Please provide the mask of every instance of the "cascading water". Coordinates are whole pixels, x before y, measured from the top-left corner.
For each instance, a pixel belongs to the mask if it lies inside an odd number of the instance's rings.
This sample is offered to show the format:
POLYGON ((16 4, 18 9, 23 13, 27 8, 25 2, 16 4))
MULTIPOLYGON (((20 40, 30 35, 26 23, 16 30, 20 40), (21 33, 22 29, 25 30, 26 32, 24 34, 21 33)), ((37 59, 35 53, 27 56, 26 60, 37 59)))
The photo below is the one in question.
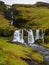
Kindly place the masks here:
POLYGON ((36 32, 35 40, 41 39, 40 38, 39 31, 41 31, 37 29, 36 32))
POLYGON ((16 30, 14 33, 14 37, 13 42, 17 42, 24 43, 23 34, 23 30, 16 30))
POLYGON ((34 43, 35 42, 33 33, 31 29, 27 31, 28 33, 28 44, 34 43))
POLYGON ((16 30, 14 33, 14 37, 12 41, 14 42, 18 42, 20 38, 20 34, 19 31, 21 30, 16 30))
POLYGON ((11 25, 13 25, 13 12, 11 10, 11 25))
POLYGON ((43 43, 44 43, 44 34, 45 34, 44 30, 42 30, 42 34, 41 38, 43 43))
POLYGON ((20 33, 20 42, 23 43, 24 43, 23 34, 23 30, 21 30, 20 33))
MULTIPOLYGON (((28 44, 31 45, 33 45, 31 44, 35 42, 35 40, 41 39, 44 44, 44 33, 45 33, 42 29, 41 31, 41 33, 42 31, 41 36, 39 32, 40 30, 37 30, 36 31, 36 35, 34 40, 34 35, 32 30, 31 29, 27 30, 25 29, 27 33, 28 31, 28 44)), ((12 41, 14 42, 18 42, 24 44, 25 44, 25 42, 23 38, 23 30, 16 30, 14 33, 14 37, 12 41)))
POLYGON ((13 20, 11 20, 11 25, 13 25, 13 20))

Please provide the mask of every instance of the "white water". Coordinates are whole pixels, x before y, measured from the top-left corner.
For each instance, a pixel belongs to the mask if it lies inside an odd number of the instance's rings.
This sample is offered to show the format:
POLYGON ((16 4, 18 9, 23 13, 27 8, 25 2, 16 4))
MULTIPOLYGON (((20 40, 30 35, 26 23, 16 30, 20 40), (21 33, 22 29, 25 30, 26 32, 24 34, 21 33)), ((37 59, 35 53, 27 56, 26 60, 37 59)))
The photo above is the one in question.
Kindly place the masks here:
POLYGON ((13 12, 11 12, 11 19, 12 17, 11 21, 11 25, 13 25, 13 12))
POLYGON ((23 34, 23 29, 22 31, 20 30, 16 30, 14 33, 14 35, 13 42, 17 42, 24 43, 23 34), (20 33, 20 31, 21 31, 21 32, 20 33))
POLYGON ((39 30, 37 28, 36 33, 35 40, 36 40, 40 39, 39 30))
POLYGON ((19 38, 20 40, 19 35, 19 30, 16 30, 14 33, 13 43, 14 42, 18 42, 19 38))
POLYGON ((43 43, 44 43, 44 34, 45 34, 44 30, 42 30, 42 34, 41 38, 43 43))
POLYGON ((30 42, 30 44, 35 42, 33 32, 31 29, 28 31, 28 45, 30 42))
POLYGON ((20 41, 18 42, 24 43, 23 34, 23 30, 21 30, 20 33, 20 41))
POLYGON ((13 20, 11 20, 11 25, 13 25, 13 20))
MULTIPOLYGON (((32 30, 30 29, 25 31, 28 32, 28 44, 31 44, 35 42, 35 40, 41 39, 44 44, 44 31, 42 29, 41 32, 42 32, 40 37, 40 32, 39 31, 41 30, 36 30, 36 35, 34 40, 34 35, 32 30)), ((17 42, 22 43, 24 44, 25 40, 24 42, 23 35, 23 30, 16 30, 14 33, 14 35, 13 42, 17 42)))

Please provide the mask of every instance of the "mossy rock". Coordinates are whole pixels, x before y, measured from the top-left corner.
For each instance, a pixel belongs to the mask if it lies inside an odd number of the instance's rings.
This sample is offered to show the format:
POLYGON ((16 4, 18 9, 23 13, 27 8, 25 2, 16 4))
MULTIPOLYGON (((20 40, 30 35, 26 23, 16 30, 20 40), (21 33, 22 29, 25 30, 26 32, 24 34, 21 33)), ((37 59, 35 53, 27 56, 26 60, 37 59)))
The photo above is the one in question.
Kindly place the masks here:
POLYGON ((41 44, 43 42, 41 41, 43 40, 39 39, 35 41, 37 44, 41 44))

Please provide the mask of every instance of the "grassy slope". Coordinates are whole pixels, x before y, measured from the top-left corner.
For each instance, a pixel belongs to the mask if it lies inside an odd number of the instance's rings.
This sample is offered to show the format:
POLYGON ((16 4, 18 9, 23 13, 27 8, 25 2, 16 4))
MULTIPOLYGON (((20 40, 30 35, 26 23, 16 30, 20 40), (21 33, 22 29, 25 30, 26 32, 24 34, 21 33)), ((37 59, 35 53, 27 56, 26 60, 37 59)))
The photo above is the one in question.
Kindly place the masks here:
MULTIPOLYGON (((22 17, 22 18, 30 20, 28 22, 26 20, 27 24, 25 25, 26 28, 32 28, 32 29, 37 29, 38 28, 38 29, 46 29, 49 28, 49 9, 45 7, 28 7, 27 9, 26 7, 23 6, 21 7, 21 6, 18 6, 16 8, 19 12, 21 14, 16 16, 15 18, 17 19, 18 17, 22 17), (22 15, 20 16, 20 15, 22 15)), ((10 26, 10 24, 9 23, 10 21, 7 20, 7 19, 4 18, 2 15, 0 15, 0 27, 9 27, 12 28, 13 26, 10 26)), ((25 22, 24 22, 25 23, 25 22)))
POLYGON ((41 45, 45 46, 43 47, 49 48, 49 43, 45 44, 47 43, 41 45))
POLYGON ((5 19, 3 15, 0 15, 0 28, 4 29, 9 28, 10 29, 14 29, 12 30, 17 29, 15 27, 10 25, 10 21, 6 19, 5 19))
MULTIPOLYGON (((27 63, 20 58, 21 57, 25 58, 29 58, 29 59, 31 58, 27 55, 30 54, 34 60, 37 60, 39 62, 43 62, 43 57, 39 54, 37 52, 33 51, 29 48, 27 47, 23 47, 20 45, 12 44, 6 41, 9 41, 5 38, 1 38, 0 36, 0 65, 17 65, 15 64, 20 65, 29 65, 27 63), (26 52, 27 52, 27 53, 26 54, 26 52), (35 58, 36 58, 37 59, 35 59, 35 58)), ((45 29, 49 28, 49 9, 48 8, 40 7, 36 8, 38 7, 33 8, 33 7, 30 8, 20 7, 15 8, 19 11, 22 17, 22 18, 29 19, 29 21, 26 25, 25 24, 26 28, 31 26, 32 29, 36 29, 37 28, 41 29, 45 29), (34 21, 35 25, 33 23, 34 21)), ((14 29, 14 27, 12 26, 10 26, 9 21, 5 19, 1 14, 0 16, 0 26, 1 28, 5 28, 9 27, 14 29)))
POLYGON ((0 17, 0 27, 7 26, 9 25, 9 21, 5 19, 1 14, 0 17))
POLYGON ((20 12, 21 17, 25 19, 28 19, 30 21, 25 25, 27 29, 29 26, 30 28, 35 29, 39 28, 40 29, 45 29, 49 28, 49 9, 45 7, 32 7, 28 8, 30 7, 27 8, 23 6, 24 7, 19 6, 17 7, 16 5, 16 9, 20 12), (33 23, 34 23, 34 24, 33 25, 33 23))
POLYGON ((29 47, 23 47, 22 45, 12 44, 8 42, 7 38, 0 37, 0 65, 28 65, 26 62, 21 59, 22 56, 23 58, 28 58, 28 59, 31 59, 31 57, 35 60, 39 62, 43 62, 43 57, 38 52, 33 51, 32 49, 30 49, 29 47), (30 57, 30 56, 32 56, 30 57), (35 58, 37 58, 35 59, 35 58))

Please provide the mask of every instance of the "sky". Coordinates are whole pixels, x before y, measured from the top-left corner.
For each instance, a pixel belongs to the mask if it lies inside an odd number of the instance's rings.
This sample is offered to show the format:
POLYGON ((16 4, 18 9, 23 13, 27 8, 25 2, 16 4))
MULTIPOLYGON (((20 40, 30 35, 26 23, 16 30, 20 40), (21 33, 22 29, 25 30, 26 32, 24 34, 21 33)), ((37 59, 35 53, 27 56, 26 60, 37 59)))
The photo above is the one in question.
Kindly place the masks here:
POLYGON ((11 4, 9 5, 16 4, 33 4, 39 1, 42 2, 40 1, 49 3, 49 0, 0 0, 0 1, 4 1, 6 5, 7 4, 11 4))

